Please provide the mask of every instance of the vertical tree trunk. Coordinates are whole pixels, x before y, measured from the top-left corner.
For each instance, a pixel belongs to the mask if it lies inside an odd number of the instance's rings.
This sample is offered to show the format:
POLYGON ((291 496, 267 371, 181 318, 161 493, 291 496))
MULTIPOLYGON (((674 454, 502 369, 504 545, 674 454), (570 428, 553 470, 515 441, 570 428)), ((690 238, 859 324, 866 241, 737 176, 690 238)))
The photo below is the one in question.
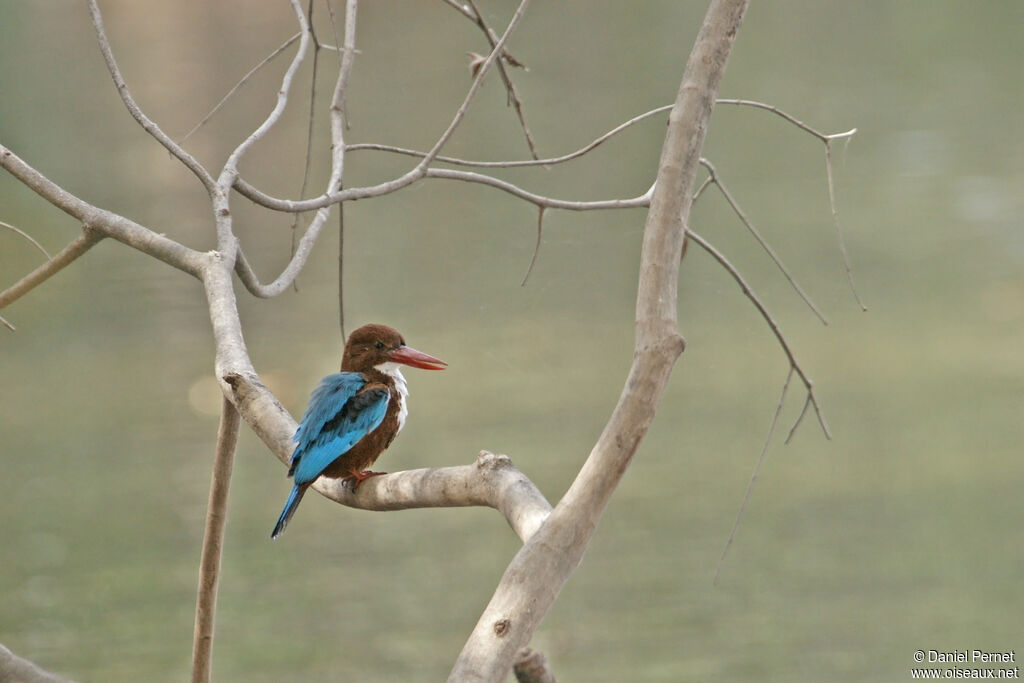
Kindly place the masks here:
POLYGON ((510 670, 515 652, 525 646, 579 563, 606 506, 653 419, 673 367, 685 344, 676 324, 678 273, 700 154, 718 88, 730 52, 747 7, 747 0, 713 0, 690 56, 670 117, 653 196, 645 225, 637 300, 634 360, 616 408, 575 481, 544 524, 512 560, 450 674, 449 681, 503 681, 510 670))

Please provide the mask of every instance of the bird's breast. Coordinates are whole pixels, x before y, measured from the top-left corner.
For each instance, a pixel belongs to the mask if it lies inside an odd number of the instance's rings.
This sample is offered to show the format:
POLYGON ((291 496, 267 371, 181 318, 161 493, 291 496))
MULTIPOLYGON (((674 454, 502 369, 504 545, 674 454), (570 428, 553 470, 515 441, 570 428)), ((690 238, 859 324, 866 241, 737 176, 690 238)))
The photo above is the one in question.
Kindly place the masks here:
POLYGON ((386 375, 392 380, 394 387, 392 394, 391 401, 397 405, 397 428, 394 435, 397 435, 402 429, 406 421, 408 414, 407 398, 408 396, 408 386, 405 378, 400 369, 400 364, 390 362, 375 366, 377 370, 386 375))

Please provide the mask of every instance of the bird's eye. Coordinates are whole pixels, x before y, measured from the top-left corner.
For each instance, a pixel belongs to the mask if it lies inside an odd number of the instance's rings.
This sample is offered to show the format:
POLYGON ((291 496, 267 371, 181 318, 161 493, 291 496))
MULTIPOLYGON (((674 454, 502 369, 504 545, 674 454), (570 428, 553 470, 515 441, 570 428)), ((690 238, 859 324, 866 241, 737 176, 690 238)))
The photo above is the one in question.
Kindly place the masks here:
POLYGON ((384 343, 378 340, 374 342, 374 345, 376 349, 381 350, 385 348, 385 347, 384 343))

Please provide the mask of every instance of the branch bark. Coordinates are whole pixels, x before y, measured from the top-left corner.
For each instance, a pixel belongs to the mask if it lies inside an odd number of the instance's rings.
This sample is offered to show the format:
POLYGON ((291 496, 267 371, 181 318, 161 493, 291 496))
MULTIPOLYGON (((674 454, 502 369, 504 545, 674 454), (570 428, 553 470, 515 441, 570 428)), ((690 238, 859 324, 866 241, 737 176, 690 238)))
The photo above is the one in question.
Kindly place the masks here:
POLYGON ((206 683, 210 680, 217 594, 227 515, 228 494, 239 432, 239 414, 228 399, 224 397, 223 402, 215 455, 200 564, 194 632, 193 653, 192 683, 206 683))
MULTIPOLYGON (((550 514, 551 505, 533 483, 515 467, 507 456, 482 451, 474 464, 441 468, 429 468, 397 472, 368 479, 354 492, 337 480, 320 478, 312 488, 329 499, 349 507, 373 511, 387 511, 418 508, 484 506, 493 508, 502 513, 515 533, 525 542, 532 536, 550 514)), ((255 375, 228 374, 224 379, 233 403, 258 436, 283 463, 287 463, 294 446, 293 437, 297 424, 255 375)))
POLYGON ((515 653, 526 644, 581 559, 605 507, 651 423, 674 364, 685 344, 677 329, 678 270, 700 154, 719 83, 747 6, 746 0, 713 0, 694 45, 672 110, 644 234, 638 290, 634 360, 616 408, 575 481, 544 524, 512 560, 452 670, 448 681, 502 681, 508 675, 515 653))
POLYGON ((201 268, 202 254, 151 230, 127 218, 92 205, 64 189, 25 162, 9 149, 0 144, 0 166, 45 200, 80 221, 86 228, 95 230, 190 274, 198 277, 201 268))
POLYGON ((0 681, 15 683, 72 683, 70 679, 66 679, 44 670, 32 662, 16 655, 0 643, 0 681))

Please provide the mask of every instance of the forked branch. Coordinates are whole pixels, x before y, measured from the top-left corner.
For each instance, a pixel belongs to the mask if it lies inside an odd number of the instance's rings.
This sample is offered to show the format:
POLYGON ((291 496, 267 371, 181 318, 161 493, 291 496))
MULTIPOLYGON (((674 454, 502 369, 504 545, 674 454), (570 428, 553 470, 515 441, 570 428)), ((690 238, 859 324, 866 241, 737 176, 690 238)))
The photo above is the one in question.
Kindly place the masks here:
POLYGON ((752 107, 768 111, 777 115, 820 140, 825 145, 825 161, 830 207, 838 244, 849 284, 855 299, 862 311, 868 311, 857 291, 854 280, 852 268, 847 252, 841 228, 835 194, 831 153, 831 143, 837 140, 849 141, 857 131, 856 127, 842 133, 826 134, 821 132, 775 106, 757 101, 742 99, 720 99, 720 104, 752 107))
POLYGON ((688 236, 714 258, 733 278, 737 283, 745 296, 752 302, 770 328, 788 359, 791 367, 797 374, 803 383, 807 392, 808 401, 814 408, 820 425, 826 437, 831 439, 831 432, 813 389, 813 383, 803 369, 789 343, 778 324, 738 269, 718 250, 696 232, 687 230, 688 236))
POLYGON ((679 260, 692 201, 692 191, 714 98, 747 6, 746 0, 712 0, 686 67, 671 114, 644 231, 636 309, 636 337, 633 362, 620 398, 602 433, 572 485, 546 521, 514 557, 449 676, 449 681, 502 681, 509 673, 515 653, 524 647, 580 561, 605 508, 652 421, 675 362, 685 345, 677 329, 677 300, 679 260))
POLYGON ((96 0, 87 0, 92 21, 104 60, 121 98, 129 112, 145 131, 152 136, 195 175, 211 195, 215 192, 215 182, 211 174, 193 157, 179 145, 142 111, 131 95, 118 66, 105 30, 103 19, 96 0))

